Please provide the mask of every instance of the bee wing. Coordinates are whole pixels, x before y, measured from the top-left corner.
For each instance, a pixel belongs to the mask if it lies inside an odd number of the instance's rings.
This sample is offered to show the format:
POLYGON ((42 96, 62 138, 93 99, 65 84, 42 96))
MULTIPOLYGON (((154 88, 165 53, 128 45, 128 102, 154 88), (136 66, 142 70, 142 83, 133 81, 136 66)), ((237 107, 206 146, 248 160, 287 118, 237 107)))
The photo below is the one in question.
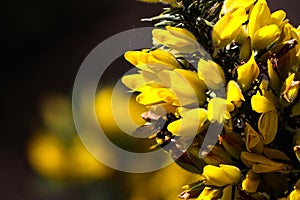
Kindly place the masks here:
POLYGON ((142 138, 148 138, 152 136, 157 134, 160 130, 156 128, 153 124, 146 124, 148 125, 144 125, 137 128, 132 134, 132 136, 142 138))

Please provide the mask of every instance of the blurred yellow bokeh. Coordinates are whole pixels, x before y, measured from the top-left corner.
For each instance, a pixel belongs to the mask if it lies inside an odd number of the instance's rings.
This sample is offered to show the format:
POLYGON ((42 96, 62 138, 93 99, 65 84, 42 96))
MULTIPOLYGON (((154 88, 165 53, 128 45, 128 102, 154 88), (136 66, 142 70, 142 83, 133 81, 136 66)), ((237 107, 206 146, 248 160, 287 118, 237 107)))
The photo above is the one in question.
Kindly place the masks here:
POLYGON ((140 104, 135 101, 135 96, 131 93, 127 93, 126 90, 119 88, 115 88, 112 86, 107 86, 102 89, 97 93, 95 101, 95 106, 98 119, 101 126, 104 131, 110 133, 119 132, 122 130, 133 130, 139 126, 140 126, 146 122, 139 116, 146 111, 146 107, 140 104), (117 96, 112 95, 117 93, 117 96), (114 88, 116 91, 113 93, 114 88))
MULTIPOLYGON (((33 131, 27 145, 28 160, 33 169, 46 180, 68 183, 81 182, 88 182, 92 185, 94 180, 109 180, 125 188, 117 192, 121 194, 124 193, 124 199, 135 200, 151 200, 156 199, 167 200, 176 199, 177 195, 181 193, 181 186, 198 180, 199 176, 184 170, 174 163, 167 167, 154 172, 138 174, 134 174, 118 172, 108 167, 101 163, 88 152, 82 143, 76 132, 72 116, 71 103, 71 99, 61 94, 53 94, 46 97, 41 103, 40 111, 41 115, 41 123, 33 131)), ((112 95, 114 88, 113 86, 107 86, 98 91, 95 100, 95 109, 99 123, 107 136, 112 135, 117 138, 124 140, 124 137, 118 136, 125 130, 132 130, 146 122, 139 115, 146 111, 145 107, 137 103, 133 94, 122 91, 122 88, 116 88, 118 96, 116 97, 112 95), (112 100, 113 97, 118 99, 112 100)), ((109 155, 109 150, 101 149, 105 154, 109 155)), ((101 200, 101 192, 99 192, 99 197, 101 200)), ((125 141, 122 141, 124 143, 128 142, 125 137, 125 141)), ((134 145, 139 146, 139 144, 134 145)))

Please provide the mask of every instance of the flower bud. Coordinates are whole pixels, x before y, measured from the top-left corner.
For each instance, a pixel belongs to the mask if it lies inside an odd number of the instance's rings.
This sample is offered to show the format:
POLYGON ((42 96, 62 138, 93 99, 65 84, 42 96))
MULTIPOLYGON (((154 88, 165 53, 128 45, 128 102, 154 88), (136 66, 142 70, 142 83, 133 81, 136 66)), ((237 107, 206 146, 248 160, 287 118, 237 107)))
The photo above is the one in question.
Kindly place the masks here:
POLYGON ((202 174, 206 179, 206 185, 211 185, 219 187, 223 187, 223 186, 235 184, 239 182, 241 178, 241 173, 239 169, 237 167, 229 165, 225 165, 221 164, 220 167, 215 166, 211 165, 206 165, 203 170, 203 174, 202 174))

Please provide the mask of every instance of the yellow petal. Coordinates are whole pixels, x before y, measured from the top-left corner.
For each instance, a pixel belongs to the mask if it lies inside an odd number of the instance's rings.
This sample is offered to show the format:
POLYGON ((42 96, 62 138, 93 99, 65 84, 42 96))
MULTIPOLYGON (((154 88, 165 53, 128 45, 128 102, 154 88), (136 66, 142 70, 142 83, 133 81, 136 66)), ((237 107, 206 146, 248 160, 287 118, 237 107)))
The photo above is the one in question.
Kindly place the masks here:
POLYGON ((199 78, 205 82, 208 88, 216 90, 219 89, 223 88, 225 85, 225 80, 224 73, 222 69, 218 64, 214 62, 209 60, 207 61, 203 59, 200 59, 198 63, 198 74, 199 78))
POLYGON ((180 52, 185 53, 192 53, 198 50, 200 46, 195 37, 190 32, 185 29, 181 28, 166 26, 167 30, 158 29, 154 29, 152 32, 153 37, 156 42, 163 45, 180 52))
POLYGON ((271 14, 271 16, 272 24, 276 24, 278 26, 281 24, 286 17, 286 12, 283 10, 278 10, 274 12, 271 14))
POLYGON ((265 48, 273 42, 279 39, 280 35, 280 31, 277 25, 273 24, 271 25, 265 26, 257 30, 254 34, 252 38, 252 45, 253 49, 258 50, 264 49, 265 48))
POLYGON ((200 108, 196 108, 183 112, 182 114, 182 118, 171 123, 167 127, 169 131, 176 135, 183 135, 185 136, 190 135, 194 135, 198 132, 200 131, 207 119, 207 111, 204 109, 200 108))
POLYGON ((247 9, 252 5, 254 4, 256 0, 225 0, 224 3, 223 7, 222 9, 225 13, 239 8, 242 7, 246 9, 247 9))
POLYGON ((229 185, 231 182, 230 178, 225 174, 224 170, 223 170, 216 166, 210 165, 206 165, 203 169, 203 174, 209 182, 211 184, 215 186, 220 187, 227 185, 229 185))
POLYGON ((244 97, 241 90, 239 86, 235 81, 231 80, 228 82, 227 89, 227 100, 234 103, 238 108, 241 104, 241 100, 244 101, 245 101, 244 97))
POLYGON ((166 51, 160 49, 156 49, 156 50, 150 52, 150 53, 154 59, 158 60, 157 61, 162 63, 168 66, 170 66, 174 68, 178 68, 180 66, 173 54, 170 53, 166 51))
POLYGON ((246 41, 243 41, 240 52, 240 59, 246 61, 247 59, 248 61, 250 57, 252 52, 250 51, 252 50, 251 43, 251 39, 252 38, 248 37, 244 40, 246 41))
POLYGON ((241 173, 239 169, 239 168, 236 167, 231 165, 219 164, 221 165, 219 165, 222 170, 224 170, 225 174, 230 178, 233 184, 234 184, 238 183, 241 178, 241 173))
POLYGON ((239 168, 229 165, 223 165, 223 164, 219 167, 211 165, 206 165, 203 169, 203 175, 207 180, 207 182, 213 185, 218 187, 222 187, 226 185, 236 184, 240 179, 241 177, 241 173, 239 169, 239 168))
POLYGON ((289 198, 291 200, 300 200, 300 189, 296 189, 294 190, 290 193, 289 198))
POLYGON ((241 7, 232 12, 227 12, 215 25, 213 29, 212 36, 214 47, 219 48, 225 47, 228 44, 236 37, 239 32, 239 30, 244 22, 248 19, 248 17, 244 8, 241 7))
POLYGON ((230 103, 229 103, 224 99, 216 97, 216 98, 211 99, 208 104, 208 120, 213 123, 215 122, 222 123, 223 123, 224 119, 230 119, 230 114, 228 113, 234 109, 234 106, 230 103))
POLYGON ((175 36, 176 37, 181 38, 188 41, 189 39, 192 42, 196 41, 196 39, 194 35, 192 33, 185 29, 176 27, 166 26, 166 28, 169 32, 171 34, 175 36))
POLYGON ((241 87, 243 91, 247 90, 255 80, 258 76, 260 71, 258 66, 255 60, 254 56, 254 52, 252 52, 252 55, 248 61, 244 64, 239 67, 238 67, 237 71, 238 73, 238 77, 237 81, 238 83, 241 87))
POLYGON ((127 75, 122 77, 122 83, 127 87, 133 90, 136 90, 141 87, 147 84, 142 77, 142 75, 140 74, 134 74, 130 75, 127 75))
POLYGON ((263 113, 271 111, 276 109, 275 105, 272 100, 267 98, 267 97, 256 94, 257 95, 253 95, 251 99, 251 105, 253 110, 259 113, 263 113))
POLYGON ((246 125, 244 132, 245 132, 246 143, 246 147, 249 152, 253 152, 262 153, 264 147, 262 142, 262 138, 247 122, 246 125))
POLYGON ((271 110, 271 111, 263 113, 261 115, 258 122, 258 128, 263 138, 263 143, 266 145, 272 142, 275 138, 277 132, 278 122, 278 111, 276 110, 271 110))
POLYGON ((162 101, 162 98, 158 95, 158 91, 162 89, 160 88, 155 88, 148 86, 146 86, 141 89, 142 92, 136 97, 136 101, 141 104, 145 105, 154 104, 162 101))
POLYGON ((164 87, 167 87, 171 89, 178 98, 178 99, 182 105, 183 105, 182 98, 185 99, 190 99, 190 103, 197 103, 201 105, 205 102, 206 98, 205 91, 205 84, 198 78, 197 73, 191 71, 178 69, 176 70, 166 70, 160 71, 157 75, 160 79, 161 82, 164 87))
POLYGON ((178 68, 179 64, 176 59, 171 53, 159 49, 156 50, 148 52, 147 50, 139 51, 127 51, 124 56, 126 60, 138 68, 145 71, 152 72, 156 72, 167 69, 171 69, 178 68))
POLYGON ((267 4, 266 0, 258 0, 258 1, 254 6, 250 14, 248 26, 248 33, 252 40, 256 31, 261 28, 271 23, 271 15, 270 10, 267 4))

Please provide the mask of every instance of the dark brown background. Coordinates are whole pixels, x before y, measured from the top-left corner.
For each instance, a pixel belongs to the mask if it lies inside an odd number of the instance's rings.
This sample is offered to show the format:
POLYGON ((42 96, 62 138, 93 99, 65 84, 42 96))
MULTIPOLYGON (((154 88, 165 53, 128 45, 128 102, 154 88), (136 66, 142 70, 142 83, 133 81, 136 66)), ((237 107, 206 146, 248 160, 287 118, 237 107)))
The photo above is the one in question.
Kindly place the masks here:
MULTIPOLYGON (((97 44, 116 33, 137 27, 148 26, 152 24, 138 21, 139 19, 157 14, 161 11, 161 5, 151 5, 130 0, 12 0, 1 2, 0 9, 1 57, 0 61, 1 69, 0 85, 1 91, 1 126, 0 131, 1 135, 0 156, 0 199, 8 200, 59 199, 87 199, 78 192, 73 194, 73 190, 65 192, 64 196, 39 196, 30 186, 30 178, 33 172, 27 164, 24 147, 27 139, 38 115, 38 104, 41 97, 49 92, 56 91, 71 95, 73 82, 81 63, 85 57, 97 44)), ((296 27, 299 17, 299 0, 268 0, 272 11, 282 8, 288 12, 288 18, 296 27)), ((114 199, 108 197, 104 199, 114 199)))

